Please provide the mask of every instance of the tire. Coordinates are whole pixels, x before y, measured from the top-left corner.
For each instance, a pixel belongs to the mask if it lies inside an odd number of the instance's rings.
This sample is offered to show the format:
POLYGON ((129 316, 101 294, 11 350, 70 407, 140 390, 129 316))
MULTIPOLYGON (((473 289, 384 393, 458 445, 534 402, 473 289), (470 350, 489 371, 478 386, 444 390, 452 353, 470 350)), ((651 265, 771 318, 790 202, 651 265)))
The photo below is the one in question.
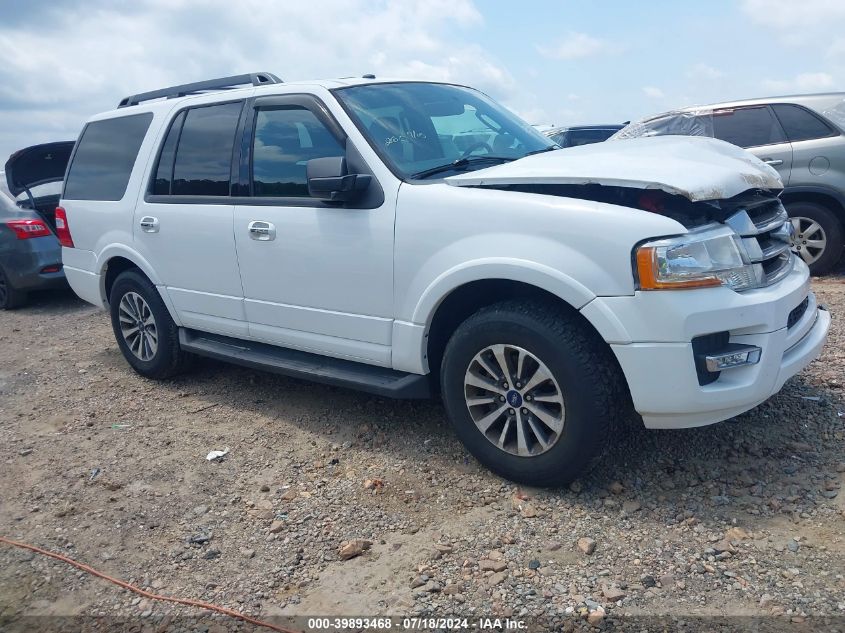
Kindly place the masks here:
POLYGON ((120 274, 114 282, 110 295, 110 309, 112 326, 117 343, 126 360, 136 372, 147 378, 159 380, 168 378, 184 371, 190 361, 190 355, 183 351, 179 343, 178 328, 172 319, 157 289, 143 274, 135 270, 129 270, 120 274), (144 322, 143 336, 134 334, 140 320, 144 322))
POLYGON ((458 327, 447 344, 441 367, 441 388, 446 409, 457 435, 467 448, 485 467, 514 482, 539 486, 566 485, 589 469, 601 456, 614 434, 612 426, 634 411, 620 368, 607 344, 574 315, 540 302, 508 301, 479 310, 458 327), (531 383, 532 367, 548 371, 552 378, 533 386, 515 381, 513 371, 506 391, 500 381, 497 386, 503 393, 494 396, 498 402, 486 404, 469 404, 467 397, 481 403, 493 393, 466 383, 486 374, 481 368, 483 358, 502 376, 501 366, 490 346, 498 346, 510 370, 518 366, 520 354, 524 356, 521 378, 531 383), (546 434, 547 449, 538 441, 529 446, 532 432, 535 440, 553 427, 537 423, 541 419, 531 413, 539 408, 546 420, 560 418, 561 432, 546 434), (484 434, 476 420, 485 425, 502 405, 515 412, 509 423, 501 416, 484 434), (521 419, 525 428, 523 454, 516 429, 521 419), (562 407, 550 402, 556 388, 562 397, 562 407), (518 391, 525 400, 512 399, 517 384, 525 391, 518 391), (541 432, 537 434, 528 420, 533 417, 541 432), (487 437, 506 438, 499 446, 487 437), (525 417, 523 405, 533 407, 525 417))
POLYGON ((826 274, 833 269, 842 255, 845 244, 842 220, 838 217, 828 208, 812 202, 793 202, 785 205, 788 213, 793 222, 796 232, 793 242, 793 250, 808 264, 811 274, 815 276, 826 274), (826 242, 822 251, 812 248, 808 251, 806 243, 808 239, 817 239, 822 236, 826 242), (815 233, 805 235, 801 232, 801 228, 811 228, 816 224, 820 229, 812 229, 815 233))
POLYGON ((4 271, 0 267, 0 309, 5 310, 11 310, 20 307, 26 303, 28 296, 26 292, 17 289, 13 287, 4 271))

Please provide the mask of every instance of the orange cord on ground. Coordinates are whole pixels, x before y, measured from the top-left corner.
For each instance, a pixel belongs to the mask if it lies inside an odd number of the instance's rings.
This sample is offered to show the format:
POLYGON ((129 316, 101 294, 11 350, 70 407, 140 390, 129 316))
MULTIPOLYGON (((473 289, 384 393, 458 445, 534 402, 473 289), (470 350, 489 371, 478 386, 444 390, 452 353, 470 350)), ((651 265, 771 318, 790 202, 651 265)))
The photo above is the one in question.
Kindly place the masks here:
POLYGON ((0 542, 17 547, 35 552, 42 555, 56 559, 78 568, 88 573, 113 583, 128 590, 150 599, 176 603, 205 609, 218 612, 250 623, 259 626, 268 628, 281 633, 298 633, 292 630, 250 617, 234 610, 197 600, 169 597, 148 592, 128 583, 112 577, 89 566, 57 553, 51 552, 29 544, 20 542, 0 536, 0 542))

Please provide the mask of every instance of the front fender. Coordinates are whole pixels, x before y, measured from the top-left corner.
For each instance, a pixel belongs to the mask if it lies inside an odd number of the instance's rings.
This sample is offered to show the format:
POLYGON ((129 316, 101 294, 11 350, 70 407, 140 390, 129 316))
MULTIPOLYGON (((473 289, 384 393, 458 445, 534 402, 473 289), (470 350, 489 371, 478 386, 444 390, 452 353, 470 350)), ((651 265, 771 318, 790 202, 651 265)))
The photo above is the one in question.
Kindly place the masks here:
POLYGON ((412 323, 429 325, 440 303, 454 290, 468 283, 484 280, 497 279, 521 282, 548 291, 579 310, 596 296, 582 284, 571 277, 550 267, 529 260, 501 257, 491 257, 464 262, 445 271, 440 275, 426 288, 415 307, 412 317, 412 323))

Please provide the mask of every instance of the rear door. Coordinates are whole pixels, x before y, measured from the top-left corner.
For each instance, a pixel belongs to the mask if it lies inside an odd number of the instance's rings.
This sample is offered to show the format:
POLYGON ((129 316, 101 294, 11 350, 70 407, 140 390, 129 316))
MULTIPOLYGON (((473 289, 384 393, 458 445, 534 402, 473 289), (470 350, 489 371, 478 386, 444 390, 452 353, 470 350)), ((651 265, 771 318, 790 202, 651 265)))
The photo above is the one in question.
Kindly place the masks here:
POLYGON ((145 196, 138 202, 134 218, 134 236, 137 249, 151 264, 162 281, 184 327, 236 336, 247 336, 247 327, 243 310, 243 295, 238 267, 233 230, 234 206, 229 195, 235 139, 244 103, 239 101, 199 105, 182 109, 172 120, 161 145, 145 196))
POLYGON ((780 124, 768 105, 722 108, 713 111, 714 136, 738 146, 746 149, 777 170, 785 186, 789 183, 793 161, 792 148, 780 124))

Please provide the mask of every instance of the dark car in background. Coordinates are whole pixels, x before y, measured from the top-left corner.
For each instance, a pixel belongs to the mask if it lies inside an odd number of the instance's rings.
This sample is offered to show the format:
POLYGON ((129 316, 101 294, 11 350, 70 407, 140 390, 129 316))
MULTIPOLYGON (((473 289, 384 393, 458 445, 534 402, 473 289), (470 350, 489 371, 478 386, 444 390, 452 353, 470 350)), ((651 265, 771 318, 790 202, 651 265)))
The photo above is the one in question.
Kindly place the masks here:
POLYGON ((615 135, 612 140, 664 135, 711 136, 744 148, 778 171, 784 185, 781 198, 790 216, 795 232, 791 240, 793 249, 808 265, 813 275, 825 274, 833 269, 842 256, 845 245, 845 92, 837 92, 752 99, 686 108, 649 117, 630 124, 615 135))
POLYGON ((622 124, 608 124, 604 125, 584 125, 578 126, 556 127, 543 131, 544 134, 560 146, 564 148, 596 143, 604 141, 624 127, 622 124))
POLYGON ((61 260, 61 246, 55 232, 55 209, 59 201, 64 173, 74 145, 73 141, 38 145, 21 150, 11 156, 4 166, 6 187, 14 200, 0 191, 0 309, 10 309, 24 305, 30 291, 62 287, 67 287, 61 260))

